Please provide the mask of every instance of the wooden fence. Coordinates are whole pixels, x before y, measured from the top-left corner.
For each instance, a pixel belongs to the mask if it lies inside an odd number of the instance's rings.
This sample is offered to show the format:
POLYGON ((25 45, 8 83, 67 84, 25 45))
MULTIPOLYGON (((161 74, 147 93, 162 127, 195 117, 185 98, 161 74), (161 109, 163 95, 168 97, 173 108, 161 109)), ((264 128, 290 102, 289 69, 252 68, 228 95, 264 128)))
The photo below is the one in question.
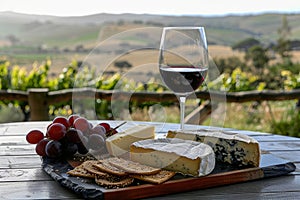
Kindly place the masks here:
MULTIPOLYGON (((49 106, 58 103, 64 103, 72 100, 75 95, 77 99, 85 99, 90 98, 101 99, 111 101, 113 95, 119 99, 134 101, 139 103, 146 102, 163 102, 178 101, 177 97, 171 92, 155 93, 157 92, 128 92, 112 90, 99 90, 91 88, 82 88, 68 89, 56 91, 50 91, 46 88, 34 88, 26 91, 0 90, 0 101, 7 100, 11 101, 16 100, 28 103, 30 110, 30 121, 36 121, 49 120, 49 106)), ((212 91, 198 91, 194 94, 199 98, 207 100, 213 100, 215 102, 237 102, 239 103, 253 101, 278 101, 300 99, 300 89, 297 89, 289 91, 275 91, 271 90, 238 92, 225 93, 212 91)), ((187 117, 186 121, 193 121, 194 116, 199 112, 204 117, 210 114, 212 108, 211 107, 210 101, 202 105, 187 117)))

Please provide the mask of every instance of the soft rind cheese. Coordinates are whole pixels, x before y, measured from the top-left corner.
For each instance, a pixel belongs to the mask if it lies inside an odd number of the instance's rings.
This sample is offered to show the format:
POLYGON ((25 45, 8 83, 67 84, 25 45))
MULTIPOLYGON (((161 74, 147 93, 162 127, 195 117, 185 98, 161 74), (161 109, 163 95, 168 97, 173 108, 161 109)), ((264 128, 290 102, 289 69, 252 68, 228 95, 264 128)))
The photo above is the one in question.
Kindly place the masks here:
POLYGON ((258 167, 260 162, 260 152, 259 143, 253 138, 249 136, 242 134, 229 132, 213 131, 201 131, 168 131, 167 138, 178 138, 187 140, 191 140, 201 142, 207 144, 212 147, 215 153, 216 161, 222 163, 226 163, 238 167, 258 167))
POLYGON ((212 148, 208 145, 201 143, 192 141, 173 138, 159 138, 157 139, 152 139, 140 141, 133 143, 130 147, 130 159, 137 162, 154 167, 161 168, 172 171, 179 172, 186 175, 199 176, 203 176, 208 174, 212 172, 215 166, 215 156, 212 148))
POLYGON ((129 152, 130 146, 132 143, 138 141, 148 139, 154 139, 155 135, 155 128, 154 126, 146 125, 138 125, 130 128, 122 132, 117 133, 111 136, 106 139, 106 146, 108 151, 110 155, 115 156, 121 156, 128 152, 129 152))

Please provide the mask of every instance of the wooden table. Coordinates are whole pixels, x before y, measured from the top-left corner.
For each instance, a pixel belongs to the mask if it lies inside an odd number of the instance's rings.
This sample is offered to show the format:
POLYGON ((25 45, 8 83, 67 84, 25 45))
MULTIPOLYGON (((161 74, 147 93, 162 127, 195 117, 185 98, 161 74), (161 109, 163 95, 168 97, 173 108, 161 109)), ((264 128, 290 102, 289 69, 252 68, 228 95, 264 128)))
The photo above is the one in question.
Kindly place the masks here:
MULTIPOLYGON (((25 136, 30 129, 40 129, 44 131, 49 122, 28 122, 24 123, 12 123, 0 124, 0 199, 78 199, 82 198, 71 191, 62 187, 44 172, 41 167, 42 160, 37 156, 34 149, 36 145, 31 145, 26 142, 25 136)), ((231 185, 212 188, 182 193, 153 198, 154 199, 199 199, 200 197, 204 199, 294 199, 298 199, 300 195, 300 138, 289 137, 264 133, 248 131, 240 131, 238 132, 253 136, 260 142, 261 149, 269 152, 277 156, 288 160, 294 162, 297 168, 295 172, 279 177, 253 181, 231 185)), ((156 125, 156 132, 163 134, 168 130, 180 128, 178 124, 171 124, 151 123, 156 125)), ((129 122, 127 126, 138 123, 136 122, 129 122)), ((110 122, 114 126, 120 122, 110 122)), ((201 125, 193 128, 203 128, 201 125)))

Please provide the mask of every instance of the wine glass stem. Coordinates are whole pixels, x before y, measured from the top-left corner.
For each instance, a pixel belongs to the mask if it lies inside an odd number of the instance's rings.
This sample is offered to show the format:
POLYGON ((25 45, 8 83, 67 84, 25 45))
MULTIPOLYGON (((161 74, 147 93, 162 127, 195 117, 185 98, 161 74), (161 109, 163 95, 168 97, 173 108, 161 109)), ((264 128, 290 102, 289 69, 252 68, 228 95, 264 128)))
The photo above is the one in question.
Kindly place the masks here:
POLYGON ((180 96, 180 129, 183 130, 184 130, 184 123, 185 111, 185 107, 186 97, 184 96, 180 96))

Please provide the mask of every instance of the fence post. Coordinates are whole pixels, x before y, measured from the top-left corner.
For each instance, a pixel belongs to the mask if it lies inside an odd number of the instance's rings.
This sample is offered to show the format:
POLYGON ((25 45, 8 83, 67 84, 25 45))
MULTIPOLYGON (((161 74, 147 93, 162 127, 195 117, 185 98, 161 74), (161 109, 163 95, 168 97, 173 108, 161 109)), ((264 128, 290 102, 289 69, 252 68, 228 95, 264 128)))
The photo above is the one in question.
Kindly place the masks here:
POLYGON ((30 121, 45 121, 49 120, 49 106, 47 100, 49 89, 47 88, 31 88, 29 89, 28 90, 28 102, 30 109, 30 121))

